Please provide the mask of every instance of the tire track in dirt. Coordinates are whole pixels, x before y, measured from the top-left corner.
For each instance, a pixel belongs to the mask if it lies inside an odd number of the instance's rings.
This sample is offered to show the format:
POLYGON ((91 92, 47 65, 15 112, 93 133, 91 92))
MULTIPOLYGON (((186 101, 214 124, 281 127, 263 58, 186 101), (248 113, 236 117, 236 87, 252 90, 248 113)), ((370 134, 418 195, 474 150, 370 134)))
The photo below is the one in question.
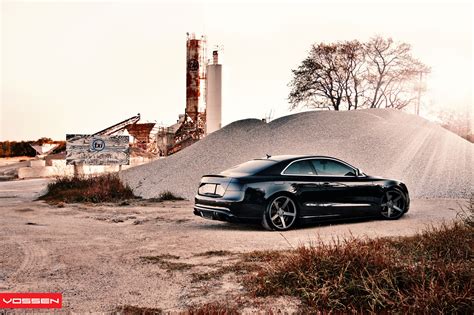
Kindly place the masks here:
POLYGON ((17 270, 7 277, 7 283, 27 283, 29 279, 34 278, 44 270, 50 269, 51 262, 47 250, 43 247, 38 245, 31 241, 24 238, 19 239, 14 241, 19 247, 23 255, 23 258, 17 270))

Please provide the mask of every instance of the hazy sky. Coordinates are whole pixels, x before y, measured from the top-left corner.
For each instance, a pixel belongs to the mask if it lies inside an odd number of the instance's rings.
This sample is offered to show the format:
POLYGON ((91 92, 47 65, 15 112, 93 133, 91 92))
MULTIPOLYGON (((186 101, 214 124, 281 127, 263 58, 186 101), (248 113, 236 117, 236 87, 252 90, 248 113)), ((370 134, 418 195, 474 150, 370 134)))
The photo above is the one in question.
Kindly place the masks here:
POLYGON ((473 67, 472 37, 473 33, 473 9, 469 1, 461 3, 419 3, 347 2, 247 1, 238 3, 169 1, 1 1, 1 75, 0 140, 33 140, 42 136, 63 139, 66 133, 92 133, 140 112, 143 120, 167 124, 174 123, 185 107, 185 50, 186 32, 207 35, 210 50, 216 45, 224 46, 220 57, 223 64, 223 125, 242 118, 263 118, 272 108, 276 117, 288 114, 287 94, 292 71, 304 59, 312 43, 355 39, 366 40, 375 35, 389 36, 412 45, 413 55, 432 67, 424 103, 456 109, 472 107, 473 67))

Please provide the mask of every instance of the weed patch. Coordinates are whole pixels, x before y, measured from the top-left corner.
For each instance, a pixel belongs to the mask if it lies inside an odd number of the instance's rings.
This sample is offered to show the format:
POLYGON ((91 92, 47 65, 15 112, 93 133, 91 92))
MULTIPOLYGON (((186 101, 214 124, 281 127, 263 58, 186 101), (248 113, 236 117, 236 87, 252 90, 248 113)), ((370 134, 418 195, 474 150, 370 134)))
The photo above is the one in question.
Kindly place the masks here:
POLYGON ((114 311, 114 314, 129 315, 159 315, 163 314, 163 310, 156 308, 148 308, 135 306, 127 305, 123 305, 125 306, 121 306, 117 307, 114 311))
POLYGON ((176 195, 169 191, 163 191, 165 192, 161 192, 158 197, 146 199, 147 202, 155 202, 172 201, 176 201, 185 200, 185 199, 181 197, 176 195))
POLYGON ((129 186, 123 184, 116 174, 106 174, 106 175, 83 177, 64 177, 58 178, 53 182, 48 184, 48 192, 39 198, 39 200, 44 200, 50 203, 59 203, 63 202, 68 203, 80 203, 89 202, 93 203, 112 202, 120 202, 126 200, 137 198, 129 186))
POLYGON ((206 315, 210 314, 229 315, 236 315, 240 313, 237 307, 229 304, 230 303, 215 302, 212 302, 201 305, 198 305, 189 307, 186 314, 193 315, 206 315))
POLYGON ((246 253, 234 253, 227 251, 209 251, 197 254, 194 256, 223 256, 238 255, 238 262, 222 266, 212 271, 195 273, 191 274, 191 282, 196 283, 196 282, 207 281, 218 279, 227 274, 234 274, 238 276, 243 276, 260 269, 262 264, 271 262, 272 260, 279 259, 283 254, 276 251, 258 251, 246 253))
POLYGON ((171 272, 172 271, 179 271, 191 269, 193 265, 185 263, 179 262, 174 262, 169 260, 178 260, 179 256, 172 255, 168 254, 163 254, 165 255, 151 256, 144 256, 140 257, 142 261, 149 263, 158 264, 161 268, 171 272))
POLYGON ((214 251, 208 251, 196 254, 194 255, 197 256, 205 257, 209 257, 218 256, 216 257, 228 256, 235 255, 232 252, 224 250, 216 250, 214 251))

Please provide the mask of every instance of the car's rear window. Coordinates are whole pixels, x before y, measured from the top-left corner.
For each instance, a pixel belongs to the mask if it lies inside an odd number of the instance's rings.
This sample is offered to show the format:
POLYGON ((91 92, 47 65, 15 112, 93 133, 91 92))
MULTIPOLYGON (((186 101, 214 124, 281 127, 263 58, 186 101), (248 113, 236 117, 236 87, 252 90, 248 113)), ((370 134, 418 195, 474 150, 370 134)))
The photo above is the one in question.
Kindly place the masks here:
POLYGON ((316 170, 318 175, 343 176, 355 176, 356 174, 354 169, 346 165, 336 161, 325 159, 316 159, 312 160, 313 166, 316 170))
POLYGON ((237 176, 254 175, 271 166, 275 164, 276 162, 272 160, 253 160, 237 165, 226 170, 220 173, 225 176, 237 176))
POLYGON ((298 161, 290 164, 286 169, 284 172, 285 175, 316 175, 312 166, 309 160, 301 160, 303 161, 298 161))

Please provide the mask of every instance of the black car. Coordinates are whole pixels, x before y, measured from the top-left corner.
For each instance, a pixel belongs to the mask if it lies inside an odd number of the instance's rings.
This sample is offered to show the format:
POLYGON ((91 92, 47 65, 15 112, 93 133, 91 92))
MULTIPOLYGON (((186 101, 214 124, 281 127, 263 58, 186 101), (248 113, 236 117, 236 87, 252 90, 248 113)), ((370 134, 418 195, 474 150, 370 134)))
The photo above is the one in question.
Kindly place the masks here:
POLYGON ((194 214, 205 218, 233 222, 259 221, 268 230, 286 230, 303 221, 337 220, 358 217, 379 217, 391 220, 398 219, 408 211, 410 202, 409 195, 406 185, 400 181, 366 175, 357 168, 341 160, 332 157, 322 156, 269 156, 265 158, 252 160, 226 170, 217 175, 207 175, 202 177, 195 200, 194 214))

